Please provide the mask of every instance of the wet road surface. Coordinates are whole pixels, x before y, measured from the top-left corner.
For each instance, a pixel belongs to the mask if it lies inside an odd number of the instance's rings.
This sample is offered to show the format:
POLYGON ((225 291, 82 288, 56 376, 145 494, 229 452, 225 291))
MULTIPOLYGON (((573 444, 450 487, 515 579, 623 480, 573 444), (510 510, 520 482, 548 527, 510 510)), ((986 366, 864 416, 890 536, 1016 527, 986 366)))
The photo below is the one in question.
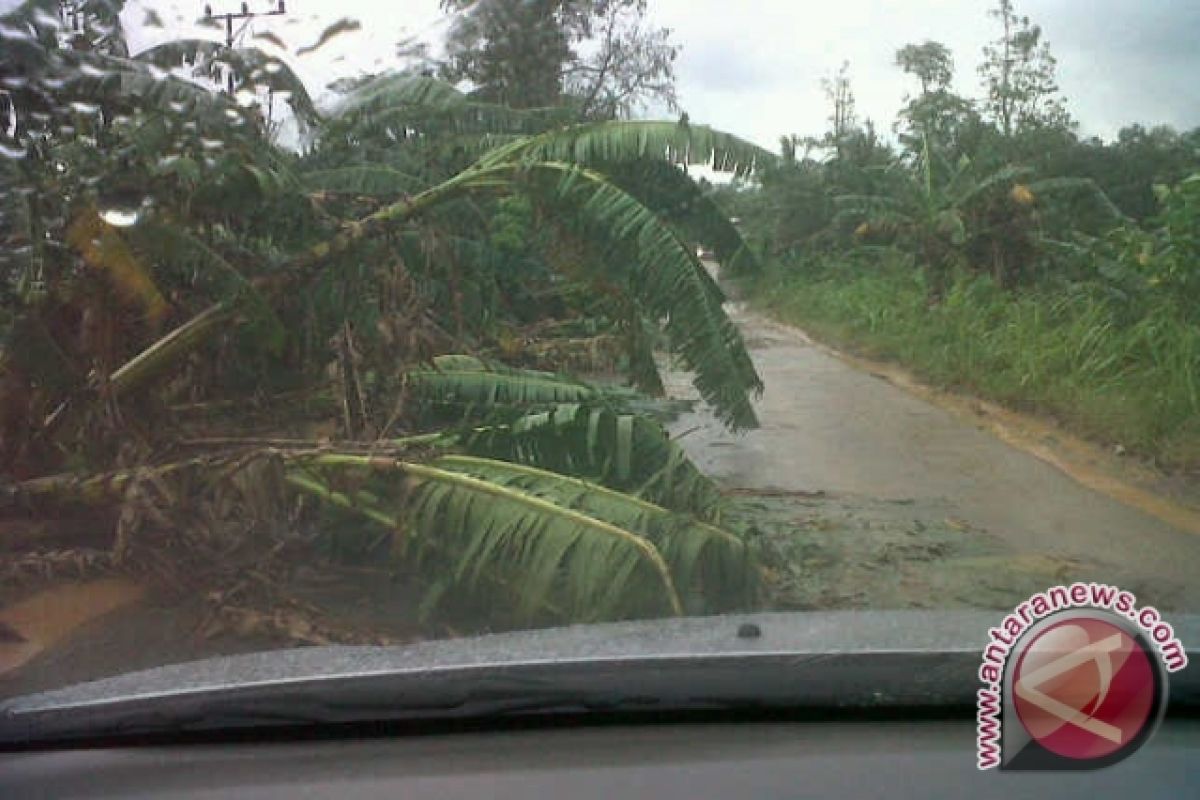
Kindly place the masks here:
MULTIPOLYGON (((731 434, 702 409, 682 416, 670 428, 700 468, 728 487, 820 491, 841 499, 860 497, 864 502, 895 501, 917 507, 942 506, 956 526, 1000 539, 1013 559, 1048 559, 1081 565, 1070 577, 1118 584, 1138 593, 1140 601, 1200 613, 1200 581, 1194 580, 1200 563, 1200 535, 1184 531, 1086 487, 1050 464, 1003 442, 982 428, 873 374, 859 370, 813 342, 798 330, 772 321, 736 302, 727 308, 741 328, 767 390, 757 405, 761 428, 745 434, 731 434)), ((695 397, 686 373, 665 374, 670 394, 695 397)))

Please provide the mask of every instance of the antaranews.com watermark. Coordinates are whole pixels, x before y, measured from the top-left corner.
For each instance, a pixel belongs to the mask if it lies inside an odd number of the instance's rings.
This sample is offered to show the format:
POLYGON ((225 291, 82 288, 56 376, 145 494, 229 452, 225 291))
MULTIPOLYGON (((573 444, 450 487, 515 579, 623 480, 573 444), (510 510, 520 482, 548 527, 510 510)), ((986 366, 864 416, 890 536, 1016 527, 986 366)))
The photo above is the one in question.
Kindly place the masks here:
POLYGON ((1166 706, 1166 673, 1178 672, 1188 665, 1186 650, 1162 615, 1152 606, 1139 607, 1134 593, 1099 583, 1075 583, 1068 586, 1056 586, 1033 595, 989 631, 978 676, 983 684, 978 693, 977 728, 977 762, 980 769, 1092 769, 1114 763, 1132 753, 1151 735, 1166 706))

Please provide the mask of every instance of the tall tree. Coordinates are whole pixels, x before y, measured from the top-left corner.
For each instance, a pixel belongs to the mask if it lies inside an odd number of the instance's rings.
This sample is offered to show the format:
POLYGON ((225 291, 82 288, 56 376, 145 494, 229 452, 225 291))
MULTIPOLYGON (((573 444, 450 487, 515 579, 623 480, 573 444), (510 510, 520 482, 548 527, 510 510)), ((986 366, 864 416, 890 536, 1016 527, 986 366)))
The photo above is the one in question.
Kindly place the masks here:
POLYGON ((844 157, 847 140, 857 125, 855 101, 849 73, 849 62, 845 60, 834 77, 822 79, 822 86, 831 108, 831 115, 828 119, 831 127, 826 135, 824 144, 834 150, 839 160, 844 157))
POLYGON ((443 0, 443 9, 460 12, 450 31, 447 42, 449 61, 445 68, 446 77, 457 80, 467 79, 474 83, 479 98, 518 108, 557 105, 562 91, 562 71, 572 55, 571 40, 580 30, 579 3, 571 0, 443 0))
POLYGON ((921 44, 909 44, 897 51, 895 62, 905 73, 914 76, 920 84, 919 94, 907 97, 896 124, 896 130, 901 141, 911 155, 919 154, 923 148, 923 141, 927 137, 933 147, 955 158, 962 154, 965 134, 976 127, 978 116, 971 102, 954 93, 951 88, 954 72, 954 63, 951 51, 941 43, 928 40, 921 44))
POLYGON ((442 8, 457 15, 447 41, 448 61, 442 72, 451 80, 467 80, 475 85, 478 98, 518 108, 546 107, 567 101, 577 105, 582 118, 625 118, 641 107, 656 102, 672 110, 676 109, 674 62, 680 49, 670 41, 670 30, 646 25, 647 0, 442 0, 442 8))
POLYGON ((944 45, 937 41, 927 40, 921 44, 908 44, 896 52, 896 64, 905 72, 918 78, 921 86, 921 96, 925 97, 937 91, 948 89, 954 75, 954 65, 951 51, 944 45))
POLYGON ((979 69, 985 93, 983 109, 989 121, 993 122, 1004 137, 1009 138, 1031 129, 1050 127, 1068 128, 1071 121, 1060 94, 1055 75, 1057 63, 1042 35, 1042 29, 1026 16, 1020 16, 1015 12, 1012 0, 998 0, 996 8, 989 12, 990 16, 998 20, 1002 28, 1001 36, 983 48, 984 60, 979 69))
POLYGON ((671 111, 678 110, 675 82, 674 64, 681 48, 670 41, 671 29, 647 27, 645 20, 646 0, 633 3, 609 3, 606 8, 598 10, 595 38, 598 46, 592 56, 575 58, 564 70, 564 89, 578 101, 580 117, 609 119, 630 117, 637 110, 653 104, 664 106, 671 111))

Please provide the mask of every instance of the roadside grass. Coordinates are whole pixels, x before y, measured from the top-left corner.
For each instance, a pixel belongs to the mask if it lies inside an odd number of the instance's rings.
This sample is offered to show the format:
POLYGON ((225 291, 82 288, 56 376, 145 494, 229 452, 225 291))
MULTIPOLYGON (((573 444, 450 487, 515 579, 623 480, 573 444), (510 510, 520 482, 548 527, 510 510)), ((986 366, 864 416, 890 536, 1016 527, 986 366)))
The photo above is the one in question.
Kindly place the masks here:
POLYGON ((931 306, 920 270, 902 263, 884 261, 868 264, 829 262, 774 264, 745 286, 749 302, 782 320, 800 325, 819 338, 873 357, 897 360, 930 384, 962 390, 1022 410, 1050 415, 1071 431, 1151 459, 1162 468, 1200 470, 1200 330, 1164 307, 1135 307, 1133 301, 1115 299, 1096 284, 1039 285, 1015 294, 1002 291, 986 278, 959 277, 941 302, 931 306))

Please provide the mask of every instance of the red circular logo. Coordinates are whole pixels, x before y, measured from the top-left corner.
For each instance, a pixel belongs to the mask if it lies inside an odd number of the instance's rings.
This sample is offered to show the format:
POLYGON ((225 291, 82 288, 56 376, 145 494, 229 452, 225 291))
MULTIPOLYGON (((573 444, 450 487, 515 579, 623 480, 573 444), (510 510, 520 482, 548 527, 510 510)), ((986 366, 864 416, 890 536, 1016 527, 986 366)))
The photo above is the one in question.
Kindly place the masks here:
POLYGON ((1047 750, 1065 758, 1093 759, 1106 757, 1130 745, 1145 727, 1153 722, 1157 696, 1153 657, 1141 642, 1113 623, 1096 618, 1073 618, 1042 629, 1023 651, 1013 673, 1013 701, 1018 717, 1031 738, 1047 750))

